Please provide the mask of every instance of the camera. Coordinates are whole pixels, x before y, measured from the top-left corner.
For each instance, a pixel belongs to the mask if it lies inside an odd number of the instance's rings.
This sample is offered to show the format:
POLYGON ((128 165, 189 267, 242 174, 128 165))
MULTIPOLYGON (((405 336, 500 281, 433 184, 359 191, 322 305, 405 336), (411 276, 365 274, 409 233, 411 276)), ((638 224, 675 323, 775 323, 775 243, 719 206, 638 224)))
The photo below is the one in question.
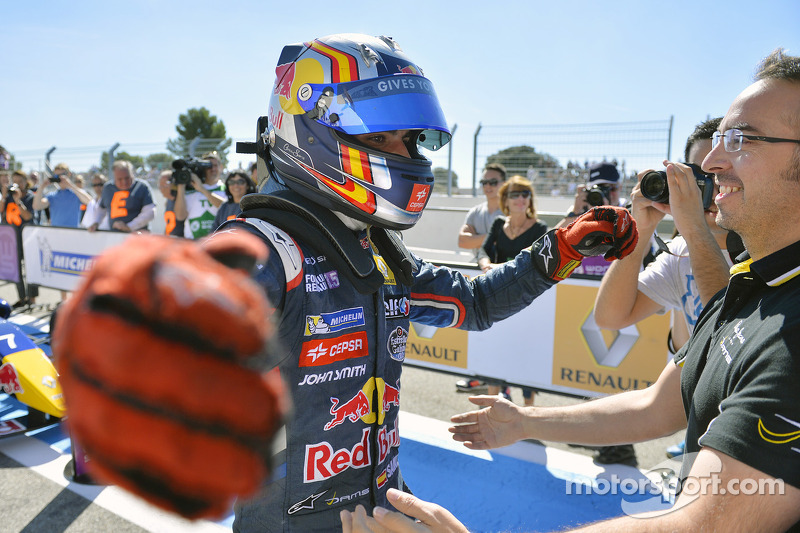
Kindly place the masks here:
POLYGON ((187 190, 191 185, 191 173, 196 174, 200 179, 204 179, 207 170, 212 169, 212 163, 208 161, 195 158, 177 159, 172 162, 172 166, 174 170, 172 175, 172 179, 175 184, 182 184, 187 185, 187 190))
POLYGON ((608 197, 605 190, 600 185, 596 185, 586 190, 586 200, 591 206, 595 207, 605 205, 608 203, 608 197))
MULTIPOLYGON (((650 171, 641 178, 640 189, 643 196, 652 201, 660 203, 669 203, 669 193, 666 171, 650 171)), ((701 192, 702 201, 704 210, 709 208, 713 202, 714 192, 713 175, 704 173, 698 165, 694 164, 687 164, 692 170, 698 186, 701 192)))
POLYGON ((49 178, 49 182, 52 183, 59 183, 61 179, 61 176, 57 175, 50 175, 49 178))

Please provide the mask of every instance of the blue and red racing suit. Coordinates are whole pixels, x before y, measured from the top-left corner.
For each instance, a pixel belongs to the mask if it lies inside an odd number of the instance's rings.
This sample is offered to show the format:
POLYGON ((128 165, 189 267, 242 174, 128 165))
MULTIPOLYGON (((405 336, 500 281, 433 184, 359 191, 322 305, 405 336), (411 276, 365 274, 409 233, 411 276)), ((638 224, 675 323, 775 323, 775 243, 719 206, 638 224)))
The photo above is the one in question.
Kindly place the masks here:
POLYGON ((399 437, 398 418, 402 368, 410 321, 437 327, 455 327, 468 330, 482 330, 528 306, 535 298, 556 283, 536 269, 527 250, 505 265, 471 280, 445 267, 436 267, 412 255, 416 269, 410 287, 401 283, 376 249, 366 229, 356 236, 366 253, 371 253, 384 279, 377 291, 365 294, 356 291, 328 257, 312 247, 299 235, 292 235, 262 220, 241 219, 228 222, 221 231, 244 229, 262 237, 270 249, 269 258, 255 276, 279 314, 278 335, 286 354, 278 366, 294 403, 286 425, 285 449, 277 455, 276 475, 258 498, 237 504, 234 531, 268 531, 301 532, 342 530, 338 512, 343 508, 351 510, 359 503, 370 509, 376 505, 391 508, 385 496, 389 487, 406 488, 398 466, 399 437))

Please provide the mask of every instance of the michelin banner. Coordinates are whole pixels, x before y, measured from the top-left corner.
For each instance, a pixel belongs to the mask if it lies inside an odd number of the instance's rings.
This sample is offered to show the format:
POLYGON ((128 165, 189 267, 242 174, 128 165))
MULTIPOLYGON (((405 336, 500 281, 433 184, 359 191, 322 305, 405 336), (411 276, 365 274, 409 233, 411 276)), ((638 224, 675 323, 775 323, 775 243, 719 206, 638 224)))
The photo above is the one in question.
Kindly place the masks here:
POLYGON ((91 269, 96 256, 108 248, 119 244, 131 235, 124 233, 99 231, 90 233, 83 229, 60 228, 41 226, 25 226, 22 233, 24 258, 26 267, 26 279, 29 284, 70 291, 74 290, 82 278, 83 273, 91 269))
MULTIPOLYGON (((599 285, 597 280, 567 279, 541 295, 526 309, 482 332, 470 332, 453 329, 440 329, 412 323, 406 350, 405 363, 452 373, 501 380, 508 384, 585 397, 596 397, 631 389, 645 388, 655 381, 671 357, 667 349, 666 339, 669 328, 669 315, 656 315, 620 331, 603 330, 596 325, 593 306, 599 285)), ((469 277, 480 274, 479 270, 457 269, 469 277)))

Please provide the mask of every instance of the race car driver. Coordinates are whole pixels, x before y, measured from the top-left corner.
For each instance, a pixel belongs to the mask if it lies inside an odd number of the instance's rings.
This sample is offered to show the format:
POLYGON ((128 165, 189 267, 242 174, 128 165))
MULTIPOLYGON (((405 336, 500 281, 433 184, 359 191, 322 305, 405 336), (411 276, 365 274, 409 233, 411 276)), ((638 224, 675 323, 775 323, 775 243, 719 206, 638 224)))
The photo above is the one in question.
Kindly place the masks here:
MULTIPOLYGON (((449 142, 450 134, 432 84, 391 38, 343 33, 285 47, 280 56, 267 117, 259 120, 259 140, 249 148, 258 153, 262 194, 243 197, 241 218, 222 225, 218 233, 246 230, 262 237, 271 253, 256 277, 280 314, 278 335, 286 351, 279 370, 290 392, 295 409, 286 424, 285 467, 258 498, 238 505, 234 531, 331 531, 340 528, 339 510, 357 505, 381 505, 389 487, 407 488, 398 467, 400 375, 411 321, 435 326, 479 330, 520 310, 578 265, 582 255, 564 247, 566 237, 553 232, 505 266, 470 281, 447 268, 437 268, 406 251, 395 230, 409 229, 420 219, 433 187, 432 162, 420 154, 418 146, 434 151, 449 142)), ((626 212, 607 208, 571 226, 576 243, 595 230, 606 245, 583 254, 626 255, 637 235, 626 212)))

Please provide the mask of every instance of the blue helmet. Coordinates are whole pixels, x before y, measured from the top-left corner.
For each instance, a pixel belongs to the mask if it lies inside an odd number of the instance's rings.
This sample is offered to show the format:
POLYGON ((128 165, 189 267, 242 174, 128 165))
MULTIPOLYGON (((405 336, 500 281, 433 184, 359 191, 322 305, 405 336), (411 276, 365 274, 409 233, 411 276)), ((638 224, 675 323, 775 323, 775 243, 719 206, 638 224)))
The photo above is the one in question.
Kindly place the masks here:
POLYGON ((432 191, 434 180, 430 161, 418 152, 417 145, 435 151, 450 141, 450 133, 432 84, 391 38, 351 34, 339 34, 283 47, 276 71, 276 78, 269 104, 267 138, 270 156, 276 172, 290 188, 324 206, 371 225, 398 230, 410 228, 418 221, 432 191), (408 148, 411 158, 376 150, 357 142, 352 135, 393 130, 412 130, 414 140, 408 148))

